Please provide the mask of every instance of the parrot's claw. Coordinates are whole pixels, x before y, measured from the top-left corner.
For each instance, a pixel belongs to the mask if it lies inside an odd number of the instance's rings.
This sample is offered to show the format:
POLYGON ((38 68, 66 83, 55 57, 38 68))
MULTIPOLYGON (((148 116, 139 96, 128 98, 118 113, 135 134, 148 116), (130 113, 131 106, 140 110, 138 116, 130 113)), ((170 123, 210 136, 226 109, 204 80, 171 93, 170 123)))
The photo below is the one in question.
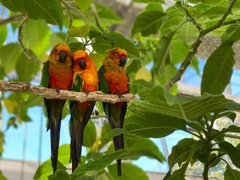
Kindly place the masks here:
POLYGON ((88 97, 89 91, 88 90, 83 91, 85 92, 88 97))
POLYGON ((121 99, 123 97, 122 93, 117 93, 118 97, 121 99))
POLYGON ((55 88, 55 90, 58 94, 59 96, 60 92, 60 89, 59 88, 55 88))

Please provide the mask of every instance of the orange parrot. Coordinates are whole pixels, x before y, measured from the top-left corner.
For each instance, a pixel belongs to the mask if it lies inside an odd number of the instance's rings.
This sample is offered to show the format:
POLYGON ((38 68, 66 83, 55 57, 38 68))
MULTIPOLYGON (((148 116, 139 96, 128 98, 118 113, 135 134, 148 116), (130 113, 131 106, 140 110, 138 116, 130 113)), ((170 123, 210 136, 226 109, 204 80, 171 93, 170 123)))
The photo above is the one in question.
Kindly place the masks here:
MULTIPOLYGON (((57 90, 57 91, 62 90, 70 90, 72 82, 72 62, 70 54, 70 47, 66 44, 57 44, 52 50, 49 56, 48 61, 44 63, 42 74, 41 85, 44 87, 53 88, 57 90)), ((58 152, 59 143, 62 112, 65 102, 65 100, 55 99, 48 99, 44 98, 44 102, 47 110, 48 122, 47 130, 51 129, 50 130, 51 144, 51 159, 52 163, 53 173, 57 170, 58 152)))
MULTIPOLYGON (((84 129, 86 125, 89 120, 95 104, 95 102, 84 102, 82 103, 74 101, 70 101, 70 109, 71 115, 70 122, 70 126, 71 134, 70 132, 71 139, 71 143, 70 147, 71 151, 71 156, 70 158, 72 162, 72 173, 78 166, 78 164, 81 159, 81 155, 83 140, 84 129)), ((72 52, 73 68, 73 81, 71 90, 79 92, 85 92, 87 93, 98 90, 98 85, 99 81, 97 72, 93 61, 87 53, 86 51, 82 50, 78 50, 73 53, 72 52)))
MULTIPOLYGON (((128 84, 129 80, 127 73, 126 75, 125 65, 127 61, 127 57, 128 57, 127 53, 124 49, 118 48, 113 48, 115 49, 111 49, 106 52, 106 56, 101 67, 98 72, 100 83, 99 89, 104 93, 116 94, 120 97, 122 96, 121 95, 129 92, 129 88, 128 84)), ((121 102, 113 104, 111 103, 107 103, 103 102, 103 106, 111 127, 112 129, 117 128, 123 128, 124 118, 126 113, 127 107, 127 102, 121 102)), ((114 137, 113 139, 115 150, 124 149, 124 145, 123 134, 114 137)), ((117 162, 118 171, 118 175, 121 176, 121 159, 118 159, 117 162)))

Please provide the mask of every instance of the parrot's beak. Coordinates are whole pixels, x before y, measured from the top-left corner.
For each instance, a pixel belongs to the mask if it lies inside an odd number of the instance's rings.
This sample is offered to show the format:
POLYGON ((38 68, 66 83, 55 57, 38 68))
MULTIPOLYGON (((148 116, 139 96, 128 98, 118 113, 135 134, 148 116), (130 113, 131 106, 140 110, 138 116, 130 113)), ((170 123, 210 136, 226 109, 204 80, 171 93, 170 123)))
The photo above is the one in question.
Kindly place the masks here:
POLYGON ((120 59, 120 66, 124 67, 127 61, 127 57, 126 56, 122 56, 120 59))
POLYGON ((67 56, 67 52, 63 51, 61 52, 60 53, 59 58, 61 63, 65 62, 67 56))
POLYGON ((86 64, 85 59, 80 59, 79 62, 79 67, 84 70, 86 69, 86 64))

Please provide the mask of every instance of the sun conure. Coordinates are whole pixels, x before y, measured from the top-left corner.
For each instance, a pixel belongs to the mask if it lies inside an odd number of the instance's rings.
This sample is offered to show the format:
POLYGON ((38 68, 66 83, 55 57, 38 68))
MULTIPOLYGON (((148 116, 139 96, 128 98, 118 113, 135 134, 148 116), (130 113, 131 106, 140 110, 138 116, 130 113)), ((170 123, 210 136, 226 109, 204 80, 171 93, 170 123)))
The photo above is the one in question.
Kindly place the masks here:
MULTIPOLYGON (((84 128, 89 120, 95 104, 95 102, 82 102, 82 103, 74 101, 70 101, 70 113, 71 111, 70 128, 71 144, 70 146, 71 152, 72 170, 73 172, 77 168, 80 161, 83 141, 84 128)), ((73 67, 73 80, 71 90, 79 92, 85 92, 87 93, 98 90, 98 83, 99 83, 97 71, 95 65, 93 61, 87 53, 86 51, 82 50, 78 50, 72 53, 73 67)))
MULTIPOLYGON (((48 58, 48 61, 45 62, 43 67, 42 72, 41 86, 56 89, 57 91, 62 90, 70 90, 71 87, 73 74, 72 73, 72 63, 69 46, 66 44, 57 44, 52 50, 48 58)), ((51 129, 50 130, 51 144, 51 159, 52 163, 53 173, 57 170, 58 152, 59 143, 62 112, 65 102, 65 100, 55 99, 48 99, 44 98, 44 102, 47 110, 48 122, 47 130, 51 129)))
MULTIPOLYGON (((127 53, 124 49, 118 48, 113 48, 115 49, 111 49, 106 52, 106 56, 101 67, 98 72, 99 79, 100 81, 99 90, 103 92, 104 93, 117 94, 120 98, 122 94, 127 93, 129 92, 129 88, 128 84, 129 80, 127 73, 126 75, 125 65, 127 61, 127 57, 128 57, 127 53)), ((112 129, 117 128, 123 128, 124 119, 126 112, 127 106, 127 102, 121 102, 113 104, 111 103, 107 103, 103 102, 103 106, 109 122, 112 129)), ((113 139, 115 150, 124 149, 124 145, 123 134, 114 137, 113 139)), ((118 159, 117 162, 118 171, 118 175, 121 176, 121 159, 118 159)))

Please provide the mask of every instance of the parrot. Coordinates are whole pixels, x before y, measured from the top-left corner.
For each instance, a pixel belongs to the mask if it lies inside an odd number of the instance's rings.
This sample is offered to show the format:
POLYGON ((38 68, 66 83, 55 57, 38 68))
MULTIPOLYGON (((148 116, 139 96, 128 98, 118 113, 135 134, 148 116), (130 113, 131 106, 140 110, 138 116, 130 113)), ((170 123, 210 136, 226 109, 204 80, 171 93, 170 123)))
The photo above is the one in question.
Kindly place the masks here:
MULTIPOLYGON (((106 51, 106 55, 103 61, 102 65, 98 71, 99 81, 100 81, 99 86, 99 90, 107 94, 117 94, 121 99, 122 94, 129 93, 129 78, 126 72, 125 66, 127 61, 128 55, 125 49, 119 48, 114 48, 106 51)), ((119 102, 114 104, 110 103, 102 102, 104 110, 109 122, 111 129, 118 128, 123 128, 124 118, 126 113, 127 107, 127 102, 119 102)), ((113 137, 113 141, 115 150, 124 149, 124 145, 123 134, 113 137)), ((117 159, 118 176, 121 176, 121 159, 117 159)))
MULTIPOLYGON (((47 61, 44 63, 42 71, 41 86, 49 88, 54 88, 58 93, 60 89, 61 90, 70 90, 72 82, 73 77, 72 68, 72 62, 69 45, 60 43, 53 47, 47 61)), ((60 134, 62 111, 65 104, 65 100, 55 99, 48 99, 44 98, 44 103, 46 107, 47 112, 48 120, 47 130, 50 130, 51 155, 52 166, 53 170, 53 174, 56 172, 57 168, 58 157, 58 153, 60 134)))
MULTIPOLYGON (((70 157, 70 161, 72 161, 72 172, 77 168, 79 163, 81 159, 81 155, 83 142, 84 129, 91 116, 95 103, 94 101, 79 102, 75 101, 70 101, 70 110, 71 114, 70 121, 70 135, 71 139, 70 146, 71 153, 70 157)), ((99 85, 98 74, 94 62, 85 50, 78 50, 72 53, 73 66, 73 80, 71 88, 72 91, 83 92, 87 94, 90 92, 97 91, 99 85)))

